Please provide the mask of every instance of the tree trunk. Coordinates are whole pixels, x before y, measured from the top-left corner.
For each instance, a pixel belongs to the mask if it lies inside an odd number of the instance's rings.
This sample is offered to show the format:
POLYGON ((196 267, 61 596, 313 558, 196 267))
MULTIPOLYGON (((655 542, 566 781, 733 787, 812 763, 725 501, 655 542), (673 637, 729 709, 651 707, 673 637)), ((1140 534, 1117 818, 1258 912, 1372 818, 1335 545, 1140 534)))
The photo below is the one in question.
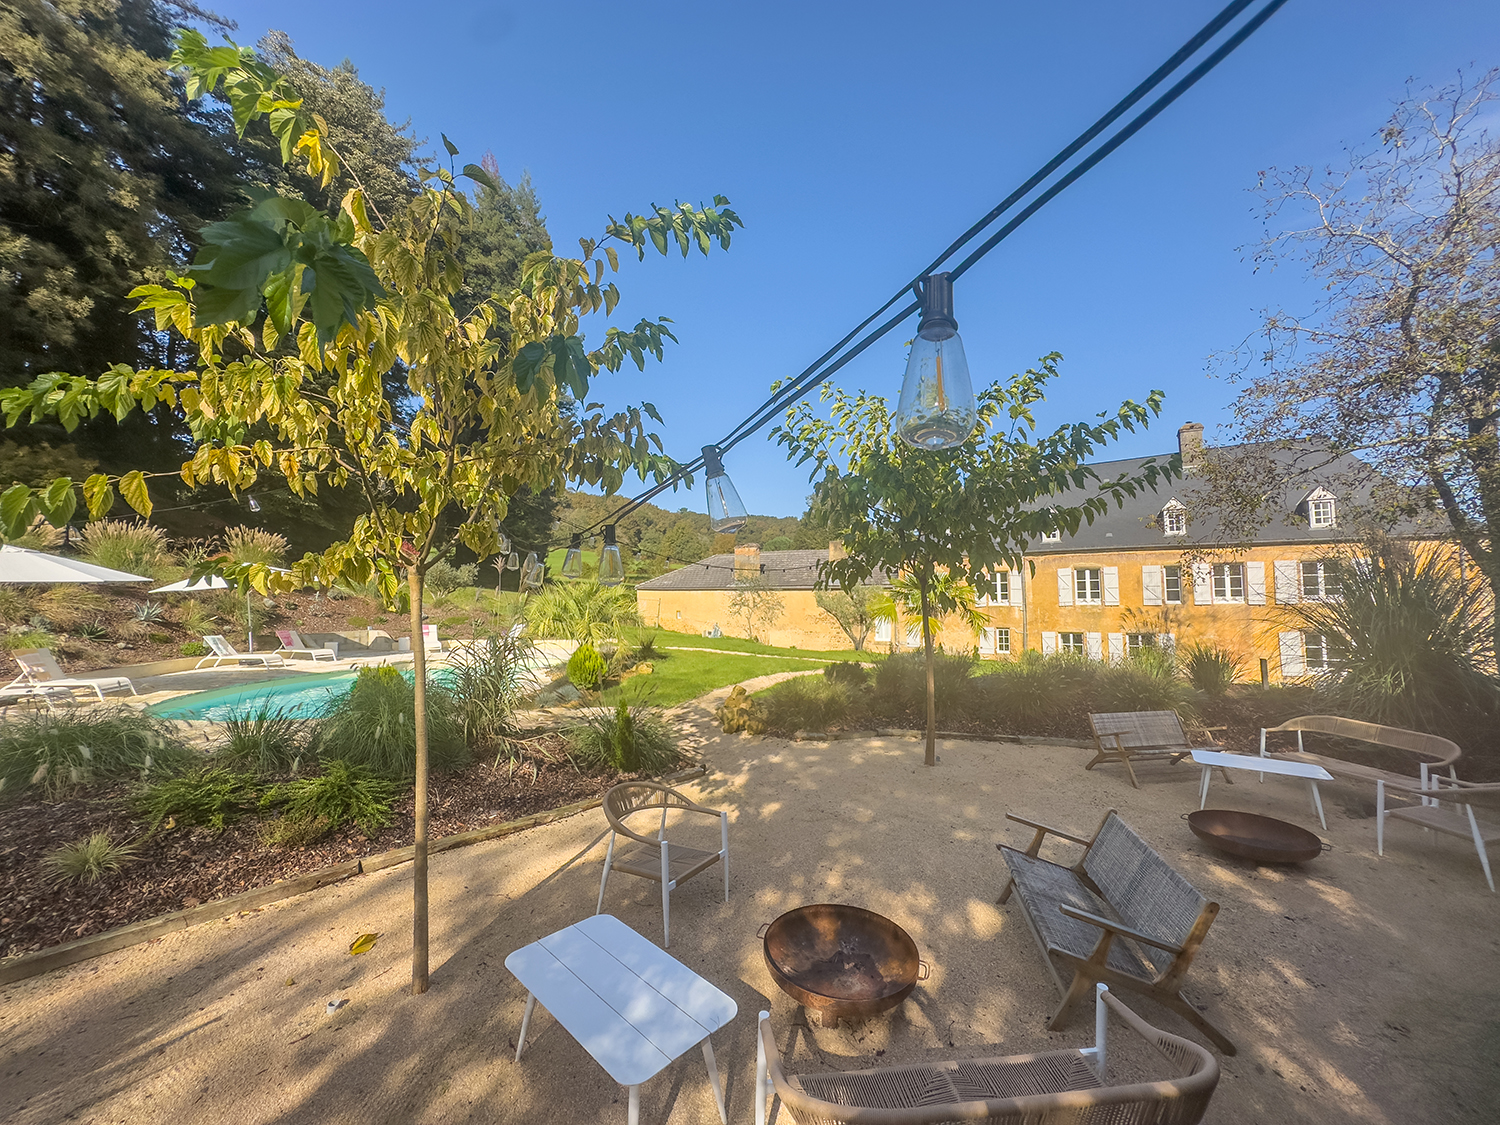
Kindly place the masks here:
POLYGON ((408 571, 412 644, 414 667, 414 718, 415 750, 414 807, 413 919, 412 994, 418 995, 427 992, 429 985, 428 821, 428 745, 426 715, 426 676, 425 639, 422 632, 423 576, 414 565, 408 571))
POLYGON ((937 762, 935 750, 935 728, 936 724, 935 699, 934 650, 929 612, 929 588, 932 571, 930 563, 922 573, 920 585, 922 626, 925 652, 927 711, 926 740, 924 765, 935 766, 937 762))

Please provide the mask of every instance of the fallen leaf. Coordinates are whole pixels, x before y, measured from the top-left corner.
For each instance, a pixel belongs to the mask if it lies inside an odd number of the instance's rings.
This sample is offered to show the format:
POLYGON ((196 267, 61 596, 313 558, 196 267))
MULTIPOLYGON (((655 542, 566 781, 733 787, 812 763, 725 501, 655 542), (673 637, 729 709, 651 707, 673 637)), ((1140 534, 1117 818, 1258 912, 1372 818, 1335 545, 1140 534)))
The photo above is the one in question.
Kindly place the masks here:
POLYGON ((376 933, 366 933, 359 936, 350 946, 350 955, 359 955, 373 948, 380 936, 376 933))

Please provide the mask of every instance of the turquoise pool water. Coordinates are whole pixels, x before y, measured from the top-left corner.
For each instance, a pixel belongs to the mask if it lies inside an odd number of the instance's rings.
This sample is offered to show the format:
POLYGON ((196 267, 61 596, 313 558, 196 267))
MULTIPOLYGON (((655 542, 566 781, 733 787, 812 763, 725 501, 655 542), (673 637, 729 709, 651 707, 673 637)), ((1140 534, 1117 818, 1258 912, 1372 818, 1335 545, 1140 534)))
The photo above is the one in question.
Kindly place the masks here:
POLYGON ((317 717, 327 712, 338 698, 347 693, 356 676, 354 670, 320 674, 303 674, 185 695, 149 707, 152 713, 171 719, 221 721, 233 715, 252 715, 264 708, 303 718, 317 717))

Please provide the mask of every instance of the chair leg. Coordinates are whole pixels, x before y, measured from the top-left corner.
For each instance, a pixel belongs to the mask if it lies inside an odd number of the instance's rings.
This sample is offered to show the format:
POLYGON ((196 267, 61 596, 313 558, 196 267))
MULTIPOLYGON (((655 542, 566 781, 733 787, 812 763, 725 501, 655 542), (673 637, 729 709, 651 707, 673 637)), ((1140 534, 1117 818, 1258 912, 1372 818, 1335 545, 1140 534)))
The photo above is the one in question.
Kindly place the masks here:
POLYGON ((639 1125, 640 1105, 640 1086, 638 1084, 628 1087, 628 1125, 639 1125))
POLYGON ((669 875, 668 842, 662 839, 661 846, 661 876, 664 934, 663 949, 668 948, 670 944, 670 894, 673 885, 669 875))
POLYGON ((722 1125, 727 1125, 727 1115, 718 1071, 715 1058, 709 1037, 705 1037, 702 1043, 703 1052, 722 1125))
POLYGON ((1075 1003, 1092 991, 1095 982, 1080 972, 1075 971, 1072 981, 1059 1006, 1047 1025, 1049 1029, 1054 1031, 1061 1030, 1071 1009, 1075 1003))
POLYGON ((1376 827, 1377 837, 1377 856, 1383 856, 1383 841, 1385 817, 1385 790, 1384 781, 1377 781, 1377 823, 1376 827))
POLYGON ((1014 890, 1014 878, 1012 876, 1007 878, 1006 883, 996 901, 996 905, 1002 905, 1006 903, 1014 890))
POLYGON ((729 859, 727 813, 721 813, 721 863, 723 867, 724 891, 724 899, 727 904, 729 900, 729 859))
POLYGON ((1179 994, 1169 996, 1161 992, 1148 992, 1146 994, 1176 1011, 1201 1032, 1225 1055, 1233 1056, 1237 1054, 1237 1048, 1234 1043, 1209 1021, 1179 994))
POLYGON ((612 856, 616 837, 612 832, 602 875, 598 899, 596 906, 596 915, 602 911, 602 905, 605 889, 612 865, 612 856))
POLYGON ((1139 789, 1139 784, 1130 759, 1130 755, 1122 751, 1119 755, 1120 759, 1124 764, 1133 787, 1139 789))
POLYGON ((1487 883, 1493 894, 1497 890, 1487 856, 1487 849, 1471 806, 1465 805, 1466 810, 1473 838, 1487 883))
POLYGON ((763 1011, 759 1013, 756 1028, 757 1052, 755 1098, 755 1117, 756 1125, 766 1125, 768 1104, 768 1067, 765 1048, 761 1033, 760 1022, 769 1018, 769 1012, 763 1011))

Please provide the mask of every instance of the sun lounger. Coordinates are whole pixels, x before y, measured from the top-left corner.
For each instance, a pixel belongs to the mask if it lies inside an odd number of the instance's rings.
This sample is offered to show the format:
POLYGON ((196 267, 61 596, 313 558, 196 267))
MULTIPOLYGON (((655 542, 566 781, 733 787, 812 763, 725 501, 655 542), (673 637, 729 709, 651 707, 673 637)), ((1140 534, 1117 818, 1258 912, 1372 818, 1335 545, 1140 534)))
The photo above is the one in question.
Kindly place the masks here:
POLYGON ((50 649, 18 650, 12 653, 23 673, 4 690, 24 687, 39 690, 49 695, 85 691, 92 691, 100 702, 105 702, 105 691, 128 691, 133 695, 138 694, 129 678, 114 676, 97 676, 73 678, 64 675, 50 649))
POLYGON ((241 663, 253 662, 268 667, 285 665, 285 660, 279 652, 263 654, 257 653, 239 653, 223 635, 204 635, 203 640, 211 650, 211 655, 203 657, 194 668, 198 669, 205 666, 216 667, 224 661, 233 661, 241 663))
POLYGON ((320 660, 334 661, 338 659, 337 646, 317 647, 306 645, 296 630, 277 630, 276 633, 281 643, 280 655, 293 658, 302 656, 315 661, 320 660))

